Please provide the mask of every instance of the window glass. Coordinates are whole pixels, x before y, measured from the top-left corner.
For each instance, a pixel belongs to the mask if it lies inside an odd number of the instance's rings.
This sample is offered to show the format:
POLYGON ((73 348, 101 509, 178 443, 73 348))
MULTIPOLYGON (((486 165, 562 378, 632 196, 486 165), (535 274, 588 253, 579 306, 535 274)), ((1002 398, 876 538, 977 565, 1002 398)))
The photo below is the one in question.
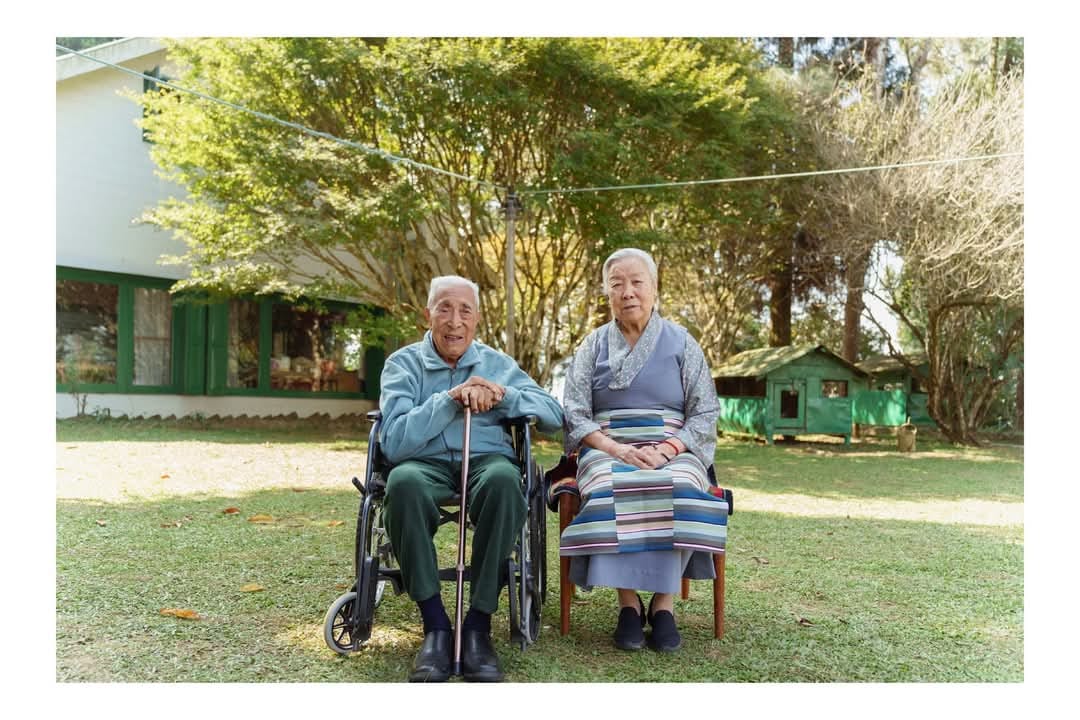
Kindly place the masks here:
POLYGON ((172 305, 170 295, 166 290, 142 288, 134 288, 134 385, 164 386, 171 384, 171 339, 172 305))
POLYGON ((255 302, 244 300, 230 300, 229 305, 229 334, 227 386, 231 388, 258 388, 259 343, 259 305, 255 302))
POLYGON ((320 312, 305 310, 282 304, 274 304, 272 310, 272 343, 270 364, 271 388, 317 392, 358 392, 362 390, 361 379, 363 375, 363 353, 360 330, 346 327, 345 312, 320 312))
POLYGON ((117 323, 119 291, 117 285, 71 280, 56 280, 56 383, 113 384, 117 383, 117 323))
POLYGON ((840 398, 848 396, 848 388, 847 381, 829 380, 822 380, 822 396, 826 398, 840 398))

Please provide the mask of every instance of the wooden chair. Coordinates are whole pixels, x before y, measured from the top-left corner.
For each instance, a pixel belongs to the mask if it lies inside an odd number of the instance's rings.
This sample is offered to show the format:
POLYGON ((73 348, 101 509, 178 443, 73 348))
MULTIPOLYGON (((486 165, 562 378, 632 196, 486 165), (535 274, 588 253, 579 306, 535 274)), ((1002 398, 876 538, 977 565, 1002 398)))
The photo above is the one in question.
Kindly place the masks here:
MULTIPOLYGON (((580 497, 576 482, 576 460, 563 457, 557 466, 545 474, 547 495, 550 509, 556 502, 559 518, 560 535, 580 511, 580 497)), ((724 616, 726 553, 713 554, 715 576, 713 591, 714 637, 721 640, 724 632, 724 616)), ((569 578, 571 557, 560 557, 560 634, 564 636, 569 633, 571 601, 574 593, 574 585, 569 578)), ((731 490, 716 487, 714 470, 711 465, 708 470, 716 495, 725 497, 729 507, 729 517, 733 512, 733 494, 731 490)), ((684 600, 689 598, 690 580, 683 577, 681 587, 681 596, 684 600)))

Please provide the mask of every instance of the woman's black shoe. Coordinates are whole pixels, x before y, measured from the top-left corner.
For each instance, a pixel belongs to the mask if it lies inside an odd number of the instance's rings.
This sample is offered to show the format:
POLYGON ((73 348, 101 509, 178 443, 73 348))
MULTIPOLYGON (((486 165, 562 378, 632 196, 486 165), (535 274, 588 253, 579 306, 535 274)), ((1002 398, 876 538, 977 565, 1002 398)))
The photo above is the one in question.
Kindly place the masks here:
POLYGON ((620 611, 617 625, 614 635, 615 646, 623 650, 638 650, 644 647, 645 643, 643 628, 645 624, 643 606, 639 598, 640 612, 631 607, 623 607, 620 611))
POLYGON ((649 639, 649 645, 652 649, 662 652, 672 652, 678 650, 681 646, 681 637, 677 629, 672 613, 664 610, 649 613, 649 621, 652 628, 649 639))

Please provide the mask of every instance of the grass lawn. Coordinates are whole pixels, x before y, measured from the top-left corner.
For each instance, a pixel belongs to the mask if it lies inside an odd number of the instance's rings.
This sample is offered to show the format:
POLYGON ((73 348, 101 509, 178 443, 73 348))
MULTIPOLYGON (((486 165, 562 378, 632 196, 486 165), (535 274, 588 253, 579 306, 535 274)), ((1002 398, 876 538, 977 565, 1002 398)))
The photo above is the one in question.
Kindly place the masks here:
MULTIPOLYGON (((772 446, 722 437, 715 460, 721 483, 735 490, 735 512, 729 526, 726 635, 712 640, 711 582, 694 581, 690 600, 675 602, 685 647, 672 655, 619 652, 609 640, 616 616, 614 590, 598 589, 574 601, 570 636, 558 635, 557 522, 549 513, 549 593, 540 641, 523 653, 508 643, 505 595, 493 635, 509 680, 519 682, 895 682, 1018 682, 1024 679, 1023 449, 1018 447, 956 448, 919 438, 918 453, 900 455, 888 439, 857 441, 849 448, 826 441, 772 446)), ((415 604, 389 592, 377 613, 372 640, 349 658, 336 655, 322 641, 325 609, 350 583, 358 497, 348 478, 362 474, 366 433, 295 426, 242 428, 192 422, 57 420, 56 677, 58 681, 190 682, 403 682, 422 636, 415 604), (164 608, 194 610, 198 620, 161 615, 164 608)), ((457 531, 448 526, 439 535, 440 551, 450 565, 457 531)), ((559 454, 556 444, 543 442, 537 455, 546 467, 559 454)), ((444 601, 452 608, 453 584, 444 585, 444 601)))

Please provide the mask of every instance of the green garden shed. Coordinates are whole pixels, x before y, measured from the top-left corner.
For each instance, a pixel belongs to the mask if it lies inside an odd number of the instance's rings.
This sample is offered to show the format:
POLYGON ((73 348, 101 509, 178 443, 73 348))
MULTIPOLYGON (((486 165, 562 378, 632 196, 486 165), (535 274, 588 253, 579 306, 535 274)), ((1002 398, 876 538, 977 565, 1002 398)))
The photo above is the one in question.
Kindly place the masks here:
POLYGON ((915 425, 935 425, 927 411, 927 395, 924 388, 928 370, 928 362, 925 353, 918 352, 908 355, 915 369, 914 373, 898 359, 889 355, 874 355, 856 365, 871 376, 867 389, 853 396, 853 422, 858 426, 900 426, 910 419, 915 425))
POLYGON ((718 430, 762 435, 771 444, 776 434, 786 437, 809 434, 841 435, 849 444, 852 431, 852 397, 868 388, 869 374, 821 345, 806 344, 752 349, 734 356, 713 372, 720 408, 718 430))

